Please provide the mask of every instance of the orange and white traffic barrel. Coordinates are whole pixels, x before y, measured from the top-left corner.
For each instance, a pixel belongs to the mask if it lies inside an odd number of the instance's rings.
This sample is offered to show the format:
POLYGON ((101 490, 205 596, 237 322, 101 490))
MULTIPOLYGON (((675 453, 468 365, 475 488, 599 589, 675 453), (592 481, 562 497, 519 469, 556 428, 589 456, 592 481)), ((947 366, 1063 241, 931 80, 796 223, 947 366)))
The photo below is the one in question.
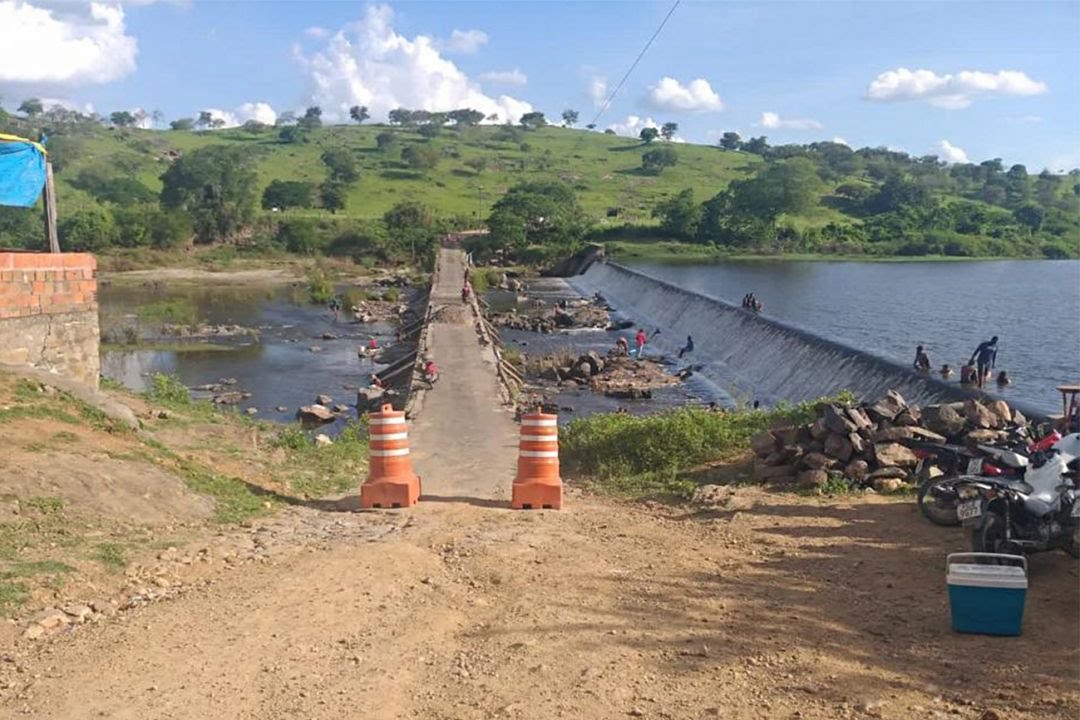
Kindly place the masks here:
POLYGON ((395 411, 391 404, 383 404, 378 412, 369 415, 369 473, 367 481, 361 486, 361 507, 365 509, 374 508, 406 508, 416 504, 420 496, 420 479, 412 470, 407 426, 404 411, 395 411))
POLYGON ((562 502, 562 483, 559 473, 558 428, 556 415, 536 411, 522 416, 517 477, 513 483, 511 507, 515 509, 560 509, 562 502))

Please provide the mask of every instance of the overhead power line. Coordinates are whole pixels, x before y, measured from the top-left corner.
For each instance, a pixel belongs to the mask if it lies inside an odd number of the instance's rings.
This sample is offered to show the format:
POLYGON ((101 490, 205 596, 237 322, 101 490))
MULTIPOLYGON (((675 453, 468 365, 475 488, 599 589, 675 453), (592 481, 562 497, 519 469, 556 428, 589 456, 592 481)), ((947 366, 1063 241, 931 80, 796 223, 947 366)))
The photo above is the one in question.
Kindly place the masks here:
POLYGON ((660 33, 682 0, 675 0, 673 5, 646 44, 614 89, 609 95, 593 120, 591 124, 595 126, 602 115, 606 112, 614 98, 622 87, 630 75, 639 63, 660 33))

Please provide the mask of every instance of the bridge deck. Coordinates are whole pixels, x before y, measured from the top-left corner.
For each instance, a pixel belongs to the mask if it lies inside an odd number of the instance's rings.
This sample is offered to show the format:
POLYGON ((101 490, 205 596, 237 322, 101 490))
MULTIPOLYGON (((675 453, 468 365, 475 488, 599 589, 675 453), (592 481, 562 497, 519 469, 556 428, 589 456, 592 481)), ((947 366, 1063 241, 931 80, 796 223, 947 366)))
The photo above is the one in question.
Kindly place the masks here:
POLYGON ((440 379, 426 395, 413 423, 411 447, 415 470, 422 476, 424 498, 466 498, 489 500, 508 498, 516 466, 518 433, 510 411, 501 405, 495 360, 490 350, 480 345, 471 313, 461 301, 460 291, 464 281, 464 255, 460 250, 445 248, 440 250, 440 260, 431 295, 433 318, 428 337, 429 350, 440 370, 440 379))

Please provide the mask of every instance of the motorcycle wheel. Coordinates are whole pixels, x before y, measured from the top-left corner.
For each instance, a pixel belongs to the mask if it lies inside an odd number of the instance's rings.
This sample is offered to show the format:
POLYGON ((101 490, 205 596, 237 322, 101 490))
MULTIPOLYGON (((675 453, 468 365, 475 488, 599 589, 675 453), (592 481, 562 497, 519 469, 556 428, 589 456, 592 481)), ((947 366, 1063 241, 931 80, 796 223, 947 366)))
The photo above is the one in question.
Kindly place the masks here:
POLYGON ((995 553, 1005 552, 1006 534, 1005 519, 996 512, 988 511, 980 519, 972 533, 972 552, 995 553))
POLYGON ((956 477, 943 477, 927 478, 920 486, 917 496, 917 504, 921 513, 931 522, 937 525, 947 527, 960 525, 960 521, 957 515, 957 507, 958 499, 955 487, 956 477))

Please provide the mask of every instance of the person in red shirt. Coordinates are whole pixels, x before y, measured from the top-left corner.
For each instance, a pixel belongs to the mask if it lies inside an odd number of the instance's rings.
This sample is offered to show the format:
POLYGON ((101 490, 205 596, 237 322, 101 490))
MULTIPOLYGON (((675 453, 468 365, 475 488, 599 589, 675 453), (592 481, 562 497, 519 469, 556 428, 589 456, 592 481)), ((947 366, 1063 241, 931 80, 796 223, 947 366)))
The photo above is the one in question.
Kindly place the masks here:
POLYGON ((439 374, 438 368, 433 359, 428 359, 425 365, 424 370, 425 379, 432 387, 437 380, 438 380, 439 374))
POLYGON ((636 354, 639 359, 642 357, 644 347, 647 341, 647 337, 644 329, 640 327, 635 336, 636 350, 636 354))
POLYGON ((370 336, 368 343, 368 349, 372 351, 377 350, 379 346, 377 340, 375 336, 370 336))

